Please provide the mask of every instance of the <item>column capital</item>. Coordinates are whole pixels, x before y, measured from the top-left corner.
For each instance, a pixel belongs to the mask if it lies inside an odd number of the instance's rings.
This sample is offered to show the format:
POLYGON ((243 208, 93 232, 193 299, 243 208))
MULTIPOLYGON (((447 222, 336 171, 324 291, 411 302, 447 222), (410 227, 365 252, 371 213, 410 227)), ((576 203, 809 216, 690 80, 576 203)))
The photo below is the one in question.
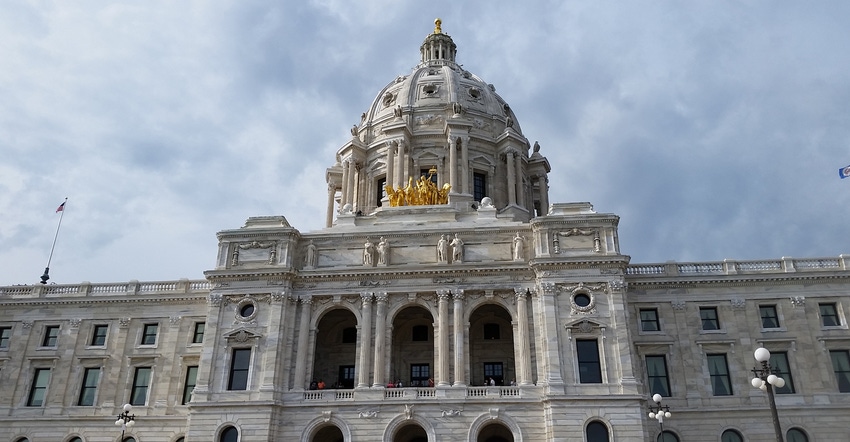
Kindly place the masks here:
POLYGON ((544 282, 540 284, 540 285, 545 295, 553 295, 555 294, 557 289, 555 283, 549 282, 544 282))
POLYGON ((387 292, 377 292, 376 294, 375 292, 375 297, 376 301, 378 304, 385 303, 388 301, 388 296, 387 292))
POLYGON ((448 290, 437 290, 436 292, 439 300, 442 301, 448 300, 452 293, 448 290))
POLYGON ((528 290, 527 288, 519 287, 515 287, 514 290, 515 296, 517 300, 525 300, 528 294, 528 290))
POLYGON ((371 303, 374 293, 372 292, 362 292, 360 293, 362 304, 363 302, 364 306, 371 303))
POLYGON ((301 303, 307 305, 311 305, 313 301, 311 296, 310 297, 303 296, 299 299, 301 303))
POLYGON ((464 300, 464 290, 462 289, 457 289, 452 292, 453 300, 454 298, 455 302, 460 302, 464 300))

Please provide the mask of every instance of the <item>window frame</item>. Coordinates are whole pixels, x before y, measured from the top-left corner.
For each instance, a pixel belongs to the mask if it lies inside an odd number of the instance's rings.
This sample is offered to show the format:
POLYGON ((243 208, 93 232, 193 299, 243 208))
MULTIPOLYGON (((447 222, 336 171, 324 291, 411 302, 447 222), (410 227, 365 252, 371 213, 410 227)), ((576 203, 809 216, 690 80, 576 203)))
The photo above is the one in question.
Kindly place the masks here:
POLYGON ((229 365, 227 385, 227 391, 245 391, 249 389, 250 383, 251 368, 253 355, 253 349, 249 347, 237 347, 231 349, 230 355, 231 359, 229 365), (247 354, 247 360, 243 355, 247 354), (242 376, 244 373, 244 380, 242 376))
POLYGON ((100 380, 101 371, 101 367, 83 367, 83 372, 78 396, 76 404, 78 406, 95 406, 97 402, 97 393, 100 380), (89 376, 90 374, 94 374, 95 378, 92 386, 89 376), (86 403, 87 395, 91 391, 91 398, 90 396, 91 403, 86 403))
POLYGON ((52 372, 51 368, 41 367, 36 367, 34 369, 30 387, 27 398, 26 407, 44 407, 47 397, 52 376, 52 372), (35 403, 37 399, 39 402, 35 403))
POLYGON ((762 326, 762 329, 769 330, 781 329, 781 323, 778 310, 777 305, 773 304, 764 304, 759 306, 759 314, 762 326), (775 321, 775 325, 771 326, 766 325, 765 322, 767 320, 771 320, 775 321), (765 315, 766 308, 772 310, 772 316, 768 315, 765 315))
POLYGON ((57 348, 58 346, 59 337, 61 333, 61 325, 49 324, 44 326, 44 334, 42 338, 41 345, 42 348, 57 348), (55 330, 55 336, 53 333, 55 330))
POLYGON ((600 353, 598 337, 588 339, 575 339, 575 356, 579 384, 600 384, 604 383, 604 379, 602 375, 602 363, 600 353), (587 344, 592 343, 596 353, 589 351, 589 348, 583 348, 587 344), (598 377, 584 379, 583 372, 583 367, 587 377, 588 376, 594 375, 598 377), (591 356, 596 356, 594 360, 591 356))
POLYGON ((657 308, 640 308, 639 310, 640 332, 648 333, 652 333, 661 332, 661 328, 660 321, 657 308), (650 313, 654 314, 654 318, 648 319, 644 319, 644 313, 650 313), (655 330, 648 329, 644 326, 647 324, 654 324, 655 330))
POLYGON ((93 324, 91 337, 89 341, 89 347, 105 347, 107 343, 108 338, 109 326, 108 324, 101 324, 93 324), (103 338, 103 343, 97 343, 98 338, 103 338), (99 333, 102 329, 103 333, 99 333))
POLYGON ((196 321, 193 328, 191 344, 203 344, 203 341, 205 333, 205 321, 196 321))
POLYGON ((159 323, 145 323, 142 328, 139 343, 140 346, 156 346, 158 341, 158 335, 159 323), (152 337, 153 342, 148 342, 150 337, 152 337), (150 333, 151 329, 153 330, 153 333, 150 333))
POLYGON ((0 350, 8 350, 11 345, 11 341, 13 330, 13 326, 0 326, 0 350))
POLYGON ((669 371, 666 360, 666 355, 662 354, 660 355, 653 354, 644 356, 644 363, 646 368, 647 384, 651 394, 661 394, 662 397, 671 397, 672 395, 671 387, 669 377, 669 371), (657 375, 652 375, 650 372, 649 358, 657 359, 661 361, 664 373, 663 376, 657 375), (656 391, 653 387, 653 379, 658 379, 662 380, 667 391, 656 391))
POLYGON ((838 306, 836 302, 824 302, 818 304, 819 310, 819 316, 821 319, 821 326, 825 328, 829 328, 842 327, 842 322, 839 313, 838 306), (826 307, 832 309, 832 312, 828 315, 824 315, 824 308, 826 307), (833 318, 834 324, 827 324, 827 318, 833 318))
POLYGON ((147 405, 153 378, 153 366, 136 366, 134 369, 129 404, 136 406, 143 406, 147 405), (140 379, 141 381, 140 373, 145 371, 147 372, 147 379, 145 384, 141 384, 140 379), (140 399, 139 395, 141 395, 141 402, 138 400, 140 399))
POLYGON ((844 349, 829 350, 833 372, 835 376, 836 384, 839 392, 844 393, 850 393, 850 350, 844 349), (844 358, 844 366, 840 371, 836 364, 836 360, 834 355, 838 354, 843 354, 844 358))
POLYGON ((699 311, 701 330, 703 332, 717 332, 722 331, 719 316, 718 308, 715 306, 700 306, 699 311), (713 321, 713 328, 706 328, 706 321, 713 321), (708 313, 710 312, 713 316, 713 318, 709 317, 705 317, 703 314, 704 312, 708 313))
POLYGON ((472 175, 472 188, 473 200, 480 202, 483 198, 487 196, 487 189, 488 173, 479 171, 473 170, 472 175))
POLYGON ((771 352, 769 363, 774 374, 784 379, 786 384, 781 389, 774 386, 772 387, 775 394, 795 394, 796 390, 794 386, 793 377, 791 372, 790 361, 788 357, 788 353, 784 351, 771 352))
POLYGON ((181 405, 187 405, 191 400, 194 388, 197 384, 197 380, 198 370, 199 366, 195 365, 191 365, 186 367, 186 373, 184 377, 183 390, 183 394, 181 402, 181 405))
POLYGON ((710 354, 706 354, 706 358, 710 380, 710 384, 712 391, 712 396, 733 396, 734 392, 728 361, 727 353, 712 353, 710 354), (722 366, 726 372, 720 373, 715 373, 711 368, 717 366, 716 364, 712 364, 712 359, 722 357, 722 366), (725 386, 728 390, 728 392, 724 394, 719 394, 717 389, 715 387, 715 383, 717 380, 724 381, 725 386))

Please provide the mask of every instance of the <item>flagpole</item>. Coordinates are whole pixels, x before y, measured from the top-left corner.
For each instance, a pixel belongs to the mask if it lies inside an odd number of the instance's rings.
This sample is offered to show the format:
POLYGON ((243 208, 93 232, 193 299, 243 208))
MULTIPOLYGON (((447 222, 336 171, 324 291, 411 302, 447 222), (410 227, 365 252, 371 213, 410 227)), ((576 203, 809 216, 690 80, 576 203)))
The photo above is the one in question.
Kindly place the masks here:
POLYGON ((64 202, 58 207, 62 210, 56 210, 61 212, 60 217, 49 256, 48 262, 43 275, 41 275, 41 283, 46 284, 49 279, 49 268, 52 257, 55 247, 58 236, 59 231, 64 213, 65 204, 67 203, 68 198, 66 197, 64 202))

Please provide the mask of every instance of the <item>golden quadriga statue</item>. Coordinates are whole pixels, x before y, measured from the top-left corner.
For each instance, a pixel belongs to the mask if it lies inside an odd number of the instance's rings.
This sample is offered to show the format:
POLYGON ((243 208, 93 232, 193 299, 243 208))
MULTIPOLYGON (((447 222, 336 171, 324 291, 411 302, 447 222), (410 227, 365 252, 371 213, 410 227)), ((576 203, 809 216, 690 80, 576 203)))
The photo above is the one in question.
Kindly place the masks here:
POLYGON ((391 207, 422 205, 448 204, 448 195, 452 185, 446 183, 440 189, 432 180, 433 175, 436 174, 436 170, 430 169, 428 177, 421 175, 414 185, 413 177, 409 178, 407 186, 403 188, 399 187, 394 189, 391 185, 385 186, 391 207))

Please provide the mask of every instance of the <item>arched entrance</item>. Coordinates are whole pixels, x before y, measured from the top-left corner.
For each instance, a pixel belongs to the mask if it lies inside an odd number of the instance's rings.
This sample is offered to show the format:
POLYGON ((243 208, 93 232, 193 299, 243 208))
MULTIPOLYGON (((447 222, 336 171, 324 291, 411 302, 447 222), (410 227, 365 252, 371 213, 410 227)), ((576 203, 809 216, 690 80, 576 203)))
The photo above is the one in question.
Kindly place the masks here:
POLYGON ((392 350, 391 364, 387 382, 401 382, 402 386, 428 386, 428 380, 434 377, 434 340, 433 317, 429 311, 422 307, 412 306, 399 311, 393 321, 392 350))
POLYGON ((484 426, 476 439, 477 442, 514 442, 513 435, 509 428, 499 423, 493 423, 484 426))
POLYGON ((483 385, 491 379, 495 385, 507 385, 516 380, 515 359, 512 319, 510 313, 503 307, 493 304, 485 304, 475 309, 470 316, 469 339, 469 355, 470 379, 471 385, 483 385))
POLYGON ((416 424, 408 424, 399 428, 395 433, 392 440, 394 442, 428 442, 428 437, 424 428, 416 424))
POLYGON ((337 427, 332 425, 328 425, 323 427, 319 429, 315 433, 310 440, 313 442, 344 442, 344 436, 341 430, 337 427))
POLYGON ((322 317, 317 326, 313 375, 310 385, 311 389, 316 388, 323 383, 326 388, 353 388, 355 381, 355 367, 357 343, 357 323, 355 315, 349 310, 338 308, 326 312, 322 317))

